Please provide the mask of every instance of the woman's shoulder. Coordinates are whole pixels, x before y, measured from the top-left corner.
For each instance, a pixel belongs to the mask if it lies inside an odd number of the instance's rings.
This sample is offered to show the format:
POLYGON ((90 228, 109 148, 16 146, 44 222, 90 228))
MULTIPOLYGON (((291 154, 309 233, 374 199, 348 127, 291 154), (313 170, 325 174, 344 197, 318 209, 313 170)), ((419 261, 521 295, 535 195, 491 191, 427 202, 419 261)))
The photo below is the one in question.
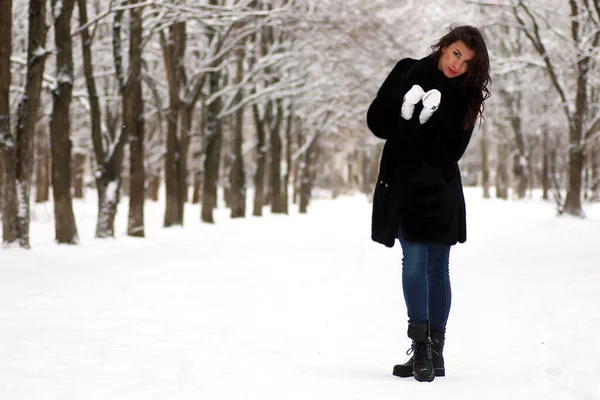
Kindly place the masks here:
POLYGON ((391 76, 395 76, 398 78, 404 76, 406 76, 412 67, 418 60, 416 60, 412 58, 403 58, 399 60, 398 60, 390 73, 391 76))
POLYGON ((399 60, 396 64, 397 67, 408 68, 415 64, 418 60, 413 58, 407 57, 399 60))

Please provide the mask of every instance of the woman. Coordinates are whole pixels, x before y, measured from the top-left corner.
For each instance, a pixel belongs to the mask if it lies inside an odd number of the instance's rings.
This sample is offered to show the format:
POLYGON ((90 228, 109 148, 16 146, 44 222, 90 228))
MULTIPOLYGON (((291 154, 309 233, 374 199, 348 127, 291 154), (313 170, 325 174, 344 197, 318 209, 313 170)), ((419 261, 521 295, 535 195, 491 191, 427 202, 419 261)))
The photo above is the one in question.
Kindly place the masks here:
POLYGON ((414 376, 418 381, 432 381, 434 377, 446 375, 442 353, 451 300, 449 273, 449 252, 453 244, 466 242, 466 225, 465 204, 458 162, 466 149, 478 118, 483 116, 484 101, 491 95, 487 86, 491 85, 489 58, 486 45, 480 32, 475 26, 452 26, 449 32, 432 45, 432 54, 419 60, 407 58, 400 60, 383 83, 367 113, 367 125, 375 135, 386 140, 380 164, 379 176, 374 195, 372 222, 372 240, 393 248, 396 238, 400 241, 403 254, 402 284, 409 319, 408 335, 412 340, 412 357, 408 362, 394 367, 393 374, 402 377, 414 376))

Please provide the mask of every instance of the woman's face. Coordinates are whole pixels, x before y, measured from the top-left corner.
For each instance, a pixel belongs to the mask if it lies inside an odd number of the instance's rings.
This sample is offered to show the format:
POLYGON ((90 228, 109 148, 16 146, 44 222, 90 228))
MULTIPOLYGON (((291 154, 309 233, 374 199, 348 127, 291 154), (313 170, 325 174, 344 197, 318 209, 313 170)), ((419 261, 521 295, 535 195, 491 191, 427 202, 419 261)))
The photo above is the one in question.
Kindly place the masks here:
POLYGON ((457 77, 468 71, 468 61, 472 60, 475 55, 474 51, 467 47, 463 41, 460 40, 453 43, 447 47, 443 48, 438 64, 438 69, 443 72, 446 77, 451 78, 457 77))

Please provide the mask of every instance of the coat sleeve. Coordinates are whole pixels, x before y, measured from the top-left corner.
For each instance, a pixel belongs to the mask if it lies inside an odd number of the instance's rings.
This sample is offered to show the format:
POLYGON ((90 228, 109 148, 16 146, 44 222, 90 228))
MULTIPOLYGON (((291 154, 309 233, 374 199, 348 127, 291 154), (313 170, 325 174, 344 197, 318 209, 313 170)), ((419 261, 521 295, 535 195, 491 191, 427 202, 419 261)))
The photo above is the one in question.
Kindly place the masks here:
POLYGON ((379 89, 376 97, 371 104, 367 113, 367 125, 374 135, 383 139, 387 139, 392 135, 409 134, 418 128, 418 119, 414 118, 409 121, 405 120, 401 117, 401 107, 404 96, 408 88, 406 88, 406 73, 415 60, 406 57, 398 62, 389 74, 379 89))

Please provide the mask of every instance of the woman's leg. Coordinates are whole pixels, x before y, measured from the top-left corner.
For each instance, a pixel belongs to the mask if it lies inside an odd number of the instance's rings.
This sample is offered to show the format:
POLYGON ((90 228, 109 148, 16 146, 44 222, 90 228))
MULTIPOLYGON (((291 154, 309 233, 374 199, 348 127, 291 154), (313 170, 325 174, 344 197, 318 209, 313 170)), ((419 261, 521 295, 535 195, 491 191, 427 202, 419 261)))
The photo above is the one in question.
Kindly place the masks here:
POLYGON ((436 332, 445 333, 448 318, 451 305, 451 288, 449 276, 449 260, 450 246, 438 245, 428 245, 427 258, 428 303, 428 313, 430 325, 430 332, 436 332))
POLYGON ((408 241, 399 235, 403 255, 402 262, 402 286, 410 324, 426 323, 429 321, 428 308, 427 258, 428 254, 428 246, 423 244, 408 241))

